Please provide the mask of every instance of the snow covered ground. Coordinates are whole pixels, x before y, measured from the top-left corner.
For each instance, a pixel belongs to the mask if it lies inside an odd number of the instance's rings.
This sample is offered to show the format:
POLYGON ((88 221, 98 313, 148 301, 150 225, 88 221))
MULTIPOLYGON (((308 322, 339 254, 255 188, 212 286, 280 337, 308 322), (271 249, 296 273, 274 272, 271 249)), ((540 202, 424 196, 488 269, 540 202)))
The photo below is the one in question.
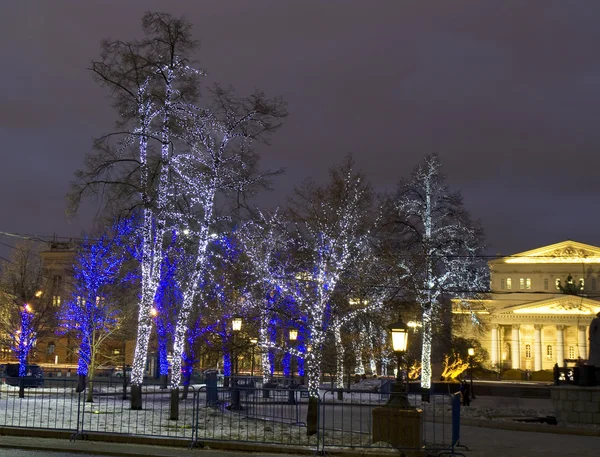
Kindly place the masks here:
MULTIPOLYGON (((272 390, 266 399, 260 390, 248 395, 242 390, 242 411, 228 410, 230 402, 228 389, 219 389, 219 404, 207 407, 205 390, 191 388, 187 399, 180 402, 178 420, 169 420, 170 392, 157 386, 144 386, 143 410, 137 411, 131 410, 129 400, 122 400, 122 384, 96 383, 93 387, 95 400, 91 403, 85 402, 86 393, 77 393, 74 385, 48 385, 42 388, 25 389, 25 398, 18 398, 18 387, 0 385, 0 426, 46 428, 76 431, 143 435, 192 439, 202 441, 219 440, 282 444, 315 447, 317 443, 317 436, 306 437, 307 398, 296 391, 296 404, 289 404, 289 391, 272 390)), ((388 396, 370 392, 345 392, 342 400, 338 399, 337 392, 321 390, 322 405, 319 422, 322 432, 318 439, 330 446, 389 447, 384 443, 371 443, 372 409, 385 403, 388 396)), ((461 408, 461 417, 506 421, 521 417, 543 417, 553 415, 550 400, 487 397, 478 397, 470 406, 461 408)), ((445 445, 450 443, 452 427, 451 421, 452 399, 451 395, 431 395, 431 402, 422 402, 420 395, 409 394, 411 405, 423 409, 423 430, 425 443, 445 445)))

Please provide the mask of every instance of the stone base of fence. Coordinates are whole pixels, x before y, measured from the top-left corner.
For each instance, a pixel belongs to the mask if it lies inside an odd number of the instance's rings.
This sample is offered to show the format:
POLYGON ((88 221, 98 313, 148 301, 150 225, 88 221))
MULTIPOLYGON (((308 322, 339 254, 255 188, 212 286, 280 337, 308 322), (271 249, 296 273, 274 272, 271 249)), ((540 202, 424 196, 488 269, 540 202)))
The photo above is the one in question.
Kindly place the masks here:
POLYGON ((422 432, 422 410, 418 409, 402 409, 383 406, 372 409, 372 416, 372 438, 373 442, 386 442, 394 447, 403 449, 406 455, 423 455, 421 449, 423 445, 422 432), (407 454, 409 449, 414 451, 407 454))
POLYGON ((590 387, 570 385, 550 386, 552 401, 558 425, 585 424, 600 425, 600 386, 590 387))

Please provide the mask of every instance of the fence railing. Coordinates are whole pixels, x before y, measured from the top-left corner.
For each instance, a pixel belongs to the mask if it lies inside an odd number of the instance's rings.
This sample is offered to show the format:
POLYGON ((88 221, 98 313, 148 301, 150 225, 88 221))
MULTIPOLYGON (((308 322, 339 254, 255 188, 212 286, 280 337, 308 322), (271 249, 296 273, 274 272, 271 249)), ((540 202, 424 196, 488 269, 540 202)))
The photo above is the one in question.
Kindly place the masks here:
POLYGON ((3 384, 0 388, 0 426, 44 429, 67 430, 78 436, 95 433, 137 435, 176 438, 189 441, 193 445, 211 441, 243 442, 300 446, 319 451, 329 448, 375 448, 379 451, 401 449, 423 449, 434 452, 452 451, 459 444, 460 402, 458 395, 431 394, 428 402, 422 401, 419 393, 405 393, 409 406, 407 415, 398 415, 398 409, 385 406, 391 394, 365 391, 321 389, 319 395, 316 433, 307 436, 308 392, 301 386, 293 385, 286 388, 236 383, 228 387, 217 385, 191 385, 186 399, 180 399, 177 420, 171 420, 171 390, 157 385, 143 385, 142 390, 143 410, 131 410, 129 397, 125 399, 122 384, 104 381, 88 383, 84 392, 77 392, 77 380, 66 378, 45 379, 43 386, 26 388, 24 396, 19 398, 19 387, 3 384), (381 433, 382 428, 395 437, 410 437, 409 441, 394 442, 381 433))

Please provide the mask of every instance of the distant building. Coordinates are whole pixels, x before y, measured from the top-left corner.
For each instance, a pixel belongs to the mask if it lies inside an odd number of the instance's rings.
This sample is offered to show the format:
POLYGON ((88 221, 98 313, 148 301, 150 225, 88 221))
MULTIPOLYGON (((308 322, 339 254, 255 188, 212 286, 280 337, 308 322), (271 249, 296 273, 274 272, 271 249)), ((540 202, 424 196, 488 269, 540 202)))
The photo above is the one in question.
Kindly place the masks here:
MULTIPOLYGON (((482 333, 475 332, 472 326, 464 325, 460 336, 478 339, 489 355, 488 364, 494 367, 536 371, 552 369, 556 362, 562 367, 566 359, 572 361, 588 359, 588 328, 591 321, 600 310, 600 248, 572 241, 558 243, 490 261, 491 293, 488 299, 473 303, 474 310, 484 324, 482 333)), ((455 303, 453 311, 456 315, 468 312, 455 303)))

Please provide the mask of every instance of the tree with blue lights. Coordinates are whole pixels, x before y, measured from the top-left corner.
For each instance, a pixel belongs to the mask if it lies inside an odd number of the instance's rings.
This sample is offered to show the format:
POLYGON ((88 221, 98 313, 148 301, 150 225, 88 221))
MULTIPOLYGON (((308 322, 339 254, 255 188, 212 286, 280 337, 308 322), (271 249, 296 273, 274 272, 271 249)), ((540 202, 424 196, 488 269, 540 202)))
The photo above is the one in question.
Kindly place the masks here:
POLYGON ((36 334, 33 325, 33 321, 34 317, 33 310, 29 304, 25 304, 20 313, 20 322, 21 324, 19 329, 14 337, 15 343, 13 349, 19 361, 19 377, 23 377, 26 376, 27 370, 27 361, 29 353, 36 341, 36 334))
POLYGON ((56 324, 55 308, 53 304, 53 296, 59 295, 60 291, 55 289, 53 279, 45 275, 40 255, 41 247, 38 243, 27 241, 15 244, 9 259, 3 259, 0 280, 0 333, 7 336, 6 344, 10 345, 15 356, 20 362, 19 372, 22 377, 26 374, 27 361, 32 351, 35 347, 35 341, 53 334, 56 324))
MULTIPOLYGON (((114 224, 110 232, 95 239, 86 238, 77 255, 73 267, 73 288, 72 297, 65 303, 60 312, 60 322, 62 331, 74 336, 79 342, 77 375, 93 379, 101 348, 119 327, 119 314, 121 305, 115 295, 115 289, 131 280, 133 276, 124 274, 123 267, 125 261, 130 258, 131 251, 126 248, 132 241, 133 224, 131 220, 123 220, 114 224)), ((88 392, 88 401, 92 401, 92 388, 88 392)))

